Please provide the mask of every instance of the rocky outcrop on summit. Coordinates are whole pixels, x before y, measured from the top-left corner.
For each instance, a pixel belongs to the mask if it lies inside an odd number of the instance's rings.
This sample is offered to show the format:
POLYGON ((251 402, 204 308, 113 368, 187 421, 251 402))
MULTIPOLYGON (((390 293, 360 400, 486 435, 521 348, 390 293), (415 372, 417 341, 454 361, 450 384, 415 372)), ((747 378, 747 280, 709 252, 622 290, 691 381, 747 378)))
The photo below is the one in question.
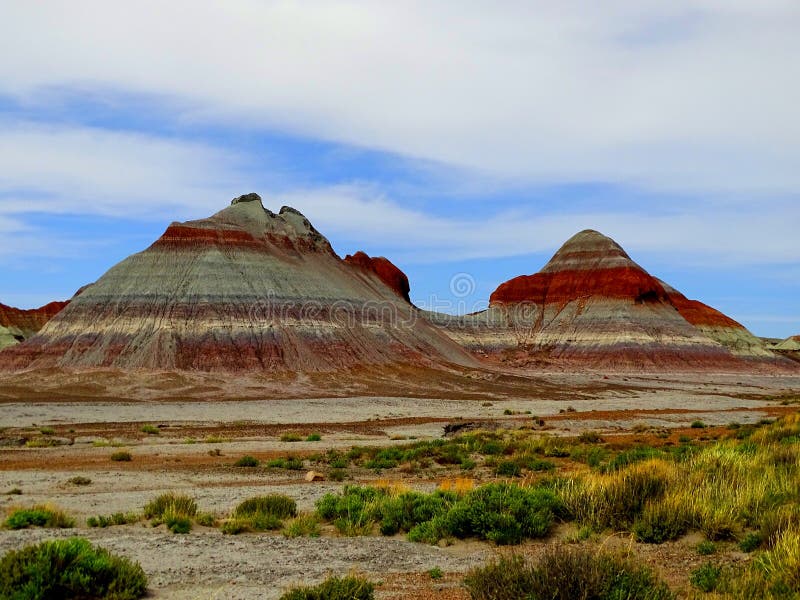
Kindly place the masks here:
POLYGON ((410 303, 410 285, 407 275, 397 267, 390 261, 384 257, 370 257, 362 251, 358 251, 353 255, 347 255, 343 261, 355 267, 374 274, 386 285, 395 291, 401 298, 410 303))
POLYGON ((33 336, 44 327, 46 323, 62 310, 69 303, 67 302, 53 302, 36 309, 20 309, 8 306, 0 303, 0 349, 23 341, 33 336))
POLYGON ((250 194, 234 199, 230 206, 209 218, 171 225, 151 247, 121 262, 78 296, 34 338, 0 353, 0 368, 11 369, 46 367, 111 367, 127 369, 164 369, 294 371, 321 371, 394 363, 437 365, 445 363, 474 364, 474 358, 439 330, 417 316, 417 312, 377 275, 358 270, 338 257, 327 240, 297 211, 286 206, 276 214, 264 208, 258 195, 250 194))
POLYGON ((522 364, 541 363, 556 365, 578 364, 602 368, 690 369, 739 368, 749 361, 760 361, 772 365, 783 361, 765 349, 762 343, 739 324, 711 308, 690 300, 652 276, 632 260, 616 242, 596 231, 586 230, 569 239, 540 272, 506 281, 491 295, 489 308, 483 312, 463 317, 433 317, 452 337, 478 354, 491 355, 522 364))

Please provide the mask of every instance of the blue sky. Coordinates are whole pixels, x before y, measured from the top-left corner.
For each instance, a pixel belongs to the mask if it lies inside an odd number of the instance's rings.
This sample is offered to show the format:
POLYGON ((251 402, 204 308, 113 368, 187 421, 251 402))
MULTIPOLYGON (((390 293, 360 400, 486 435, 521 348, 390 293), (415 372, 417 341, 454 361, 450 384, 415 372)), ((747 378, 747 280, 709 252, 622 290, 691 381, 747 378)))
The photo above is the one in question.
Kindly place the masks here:
POLYGON ((589 226, 616 238, 641 265, 687 294, 721 309, 761 335, 783 337, 800 332, 800 140, 799 4, 786 0, 550 2, 301 2, 277 1, 109 3, 108 2, 4 2, 0 36, 0 301, 27 307, 66 297, 126 256, 149 245, 171 221, 208 216, 241 192, 258 191, 273 210, 286 203, 303 211, 343 255, 359 249, 389 257, 409 274, 415 302, 453 312, 481 309, 496 285, 515 275, 536 272, 567 237, 589 226), (467 276, 469 294, 453 293, 452 280, 467 276))

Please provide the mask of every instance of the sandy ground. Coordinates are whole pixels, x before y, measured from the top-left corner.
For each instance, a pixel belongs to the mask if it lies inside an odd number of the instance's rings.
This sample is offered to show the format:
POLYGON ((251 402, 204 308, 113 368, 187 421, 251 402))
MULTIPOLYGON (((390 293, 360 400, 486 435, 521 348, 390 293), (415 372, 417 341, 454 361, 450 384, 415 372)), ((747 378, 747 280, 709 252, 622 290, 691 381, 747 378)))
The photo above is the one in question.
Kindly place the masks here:
MULTIPOLYGON (((411 543, 397 538, 337 538, 331 537, 286 539, 282 536, 264 534, 254 535, 224 536, 216 530, 200 530, 186 536, 178 536, 138 526, 81 532, 87 538, 114 552, 138 561, 148 574, 152 597, 175 600, 207 598, 246 600, 258 598, 277 599, 285 589, 293 585, 319 582, 329 573, 341 574, 357 570, 377 581, 391 573, 423 572, 436 567, 447 573, 461 573, 481 563, 491 551, 486 547, 446 549, 411 543)), ((28 530, 19 532, 5 532, 0 539, 0 551, 55 537, 66 537, 75 533, 28 530)))
MULTIPOLYGON (((410 543, 401 538, 340 538, 328 532, 320 539, 287 539, 277 533, 224 536, 216 530, 197 527, 187 536, 177 536, 140 524, 96 530, 84 526, 86 517, 138 510, 158 493, 172 489, 194 496, 202 510, 226 516, 242 499, 274 491, 293 497, 301 510, 313 510, 315 501, 327 492, 340 490, 345 483, 303 481, 304 471, 244 470, 231 467, 236 458, 248 453, 262 459, 290 454, 301 457, 356 445, 387 445, 443 436, 446 423, 499 421, 506 426, 534 426, 551 435, 573 435, 588 429, 612 434, 635 430, 642 425, 677 429, 699 419, 709 425, 753 422, 797 407, 781 406, 780 400, 800 397, 800 378, 732 375, 618 376, 550 374, 527 386, 518 381, 478 384, 468 393, 433 388, 429 396, 387 394, 292 398, 250 396, 236 401, 217 393, 220 398, 148 397, 138 400, 109 401, 104 392, 96 398, 63 397, 55 390, 21 401, 18 391, 0 387, 0 454, 0 493, 20 487, 22 496, 0 496, 0 510, 40 503, 55 503, 78 520, 78 528, 66 531, 31 530, 18 532, 0 530, 0 552, 56 536, 81 535, 140 562, 148 575, 154 599, 224 598, 239 599, 278 598, 288 585, 317 582, 331 573, 342 574, 355 569, 387 584, 379 589, 379 598, 465 598, 457 586, 462 574, 496 551, 485 543, 460 543, 448 549, 410 543), (48 448, 21 448, 19 440, 42 438, 41 427, 52 427, 64 445, 48 448), (131 463, 111 463, 108 456, 118 448, 96 446, 102 440, 117 441, 135 457, 131 463), (284 431, 322 432, 323 441, 287 443, 279 440, 284 431), (448 575, 438 588, 425 579, 425 571, 437 566, 448 575), (150 437, 140 431, 142 423, 160 425, 162 434, 150 437), (78 487, 67 482, 77 474, 92 479, 92 484, 78 487), (535 425, 534 417, 545 419, 543 426, 535 425)), ((677 546, 665 546, 640 549, 655 567, 688 554, 677 546)), ((438 483, 430 473, 408 482, 417 489, 432 489, 438 483)), ((536 553, 539 543, 524 550, 536 553)), ((186 380, 175 383, 184 391, 186 380)))

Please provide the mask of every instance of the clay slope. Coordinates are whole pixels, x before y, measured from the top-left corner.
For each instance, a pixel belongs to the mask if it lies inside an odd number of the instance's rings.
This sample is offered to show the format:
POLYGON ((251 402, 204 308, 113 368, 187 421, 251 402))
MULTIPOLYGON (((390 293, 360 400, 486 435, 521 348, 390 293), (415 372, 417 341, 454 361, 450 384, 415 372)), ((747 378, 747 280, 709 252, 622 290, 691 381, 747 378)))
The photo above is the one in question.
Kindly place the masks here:
POLYGON ((296 210, 284 206, 278 215, 264 209, 259 196, 252 194, 235 199, 229 207, 207 219, 172 224, 150 248, 119 263, 77 297, 35 337, 0 354, 0 368, 9 369, 52 367, 104 367, 162 369, 297 371, 321 371, 389 363, 436 364, 450 363, 473 364, 475 360, 448 337, 419 317, 415 309, 373 269, 346 263, 335 254, 327 240, 296 210))
POLYGON ((480 354, 498 357, 523 365, 538 362, 559 366, 578 364, 594 367, 645 368, 649 369, 770 368, 787 362, 765 349, 762 343, 739 324, 711 308, 686 298, 645 271, 613 240, 595 231, 588 230, 571 237, 539 273, 515 278, 500 285, 491 297, 489 310, 462 318, 432 316, 433 320, 464 346, 480 354))
POLYGON ((0 303, 0 349, 20 342, 33 336, 44 327, 44 325, 64 308, 69 302, 52 302, 39 308, 26 310, 12 307, 0 303))

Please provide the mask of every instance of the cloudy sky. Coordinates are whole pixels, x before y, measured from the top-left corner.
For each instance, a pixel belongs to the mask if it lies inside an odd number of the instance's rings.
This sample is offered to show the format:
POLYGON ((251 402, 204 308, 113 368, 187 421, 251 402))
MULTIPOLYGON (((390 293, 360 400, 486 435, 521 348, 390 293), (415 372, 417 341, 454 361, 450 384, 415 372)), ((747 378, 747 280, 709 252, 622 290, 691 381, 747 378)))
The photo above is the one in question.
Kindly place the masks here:
POLYGON ((617 239, 641 265, 691 296, 720 308, 761 335, 783 337, 800 332, 800 4, 796 0, 420 1, 164 1, 4 0, 0 16, 0 301, 27 307, 68 296, 127 255, 148 246, 171 221, 207 216, 241 193, 258 191, 273 210, 288 203, 305 213, 343 255, 359 249, 389 257, 410 275, 414 301, 451 311, 478 309, 498 283, 512 276, 537 271, 562 242, 580 229, 595 228, 617 239), (476 282, 467 296, 452 293, 450 282, 464 272, 476 282))

